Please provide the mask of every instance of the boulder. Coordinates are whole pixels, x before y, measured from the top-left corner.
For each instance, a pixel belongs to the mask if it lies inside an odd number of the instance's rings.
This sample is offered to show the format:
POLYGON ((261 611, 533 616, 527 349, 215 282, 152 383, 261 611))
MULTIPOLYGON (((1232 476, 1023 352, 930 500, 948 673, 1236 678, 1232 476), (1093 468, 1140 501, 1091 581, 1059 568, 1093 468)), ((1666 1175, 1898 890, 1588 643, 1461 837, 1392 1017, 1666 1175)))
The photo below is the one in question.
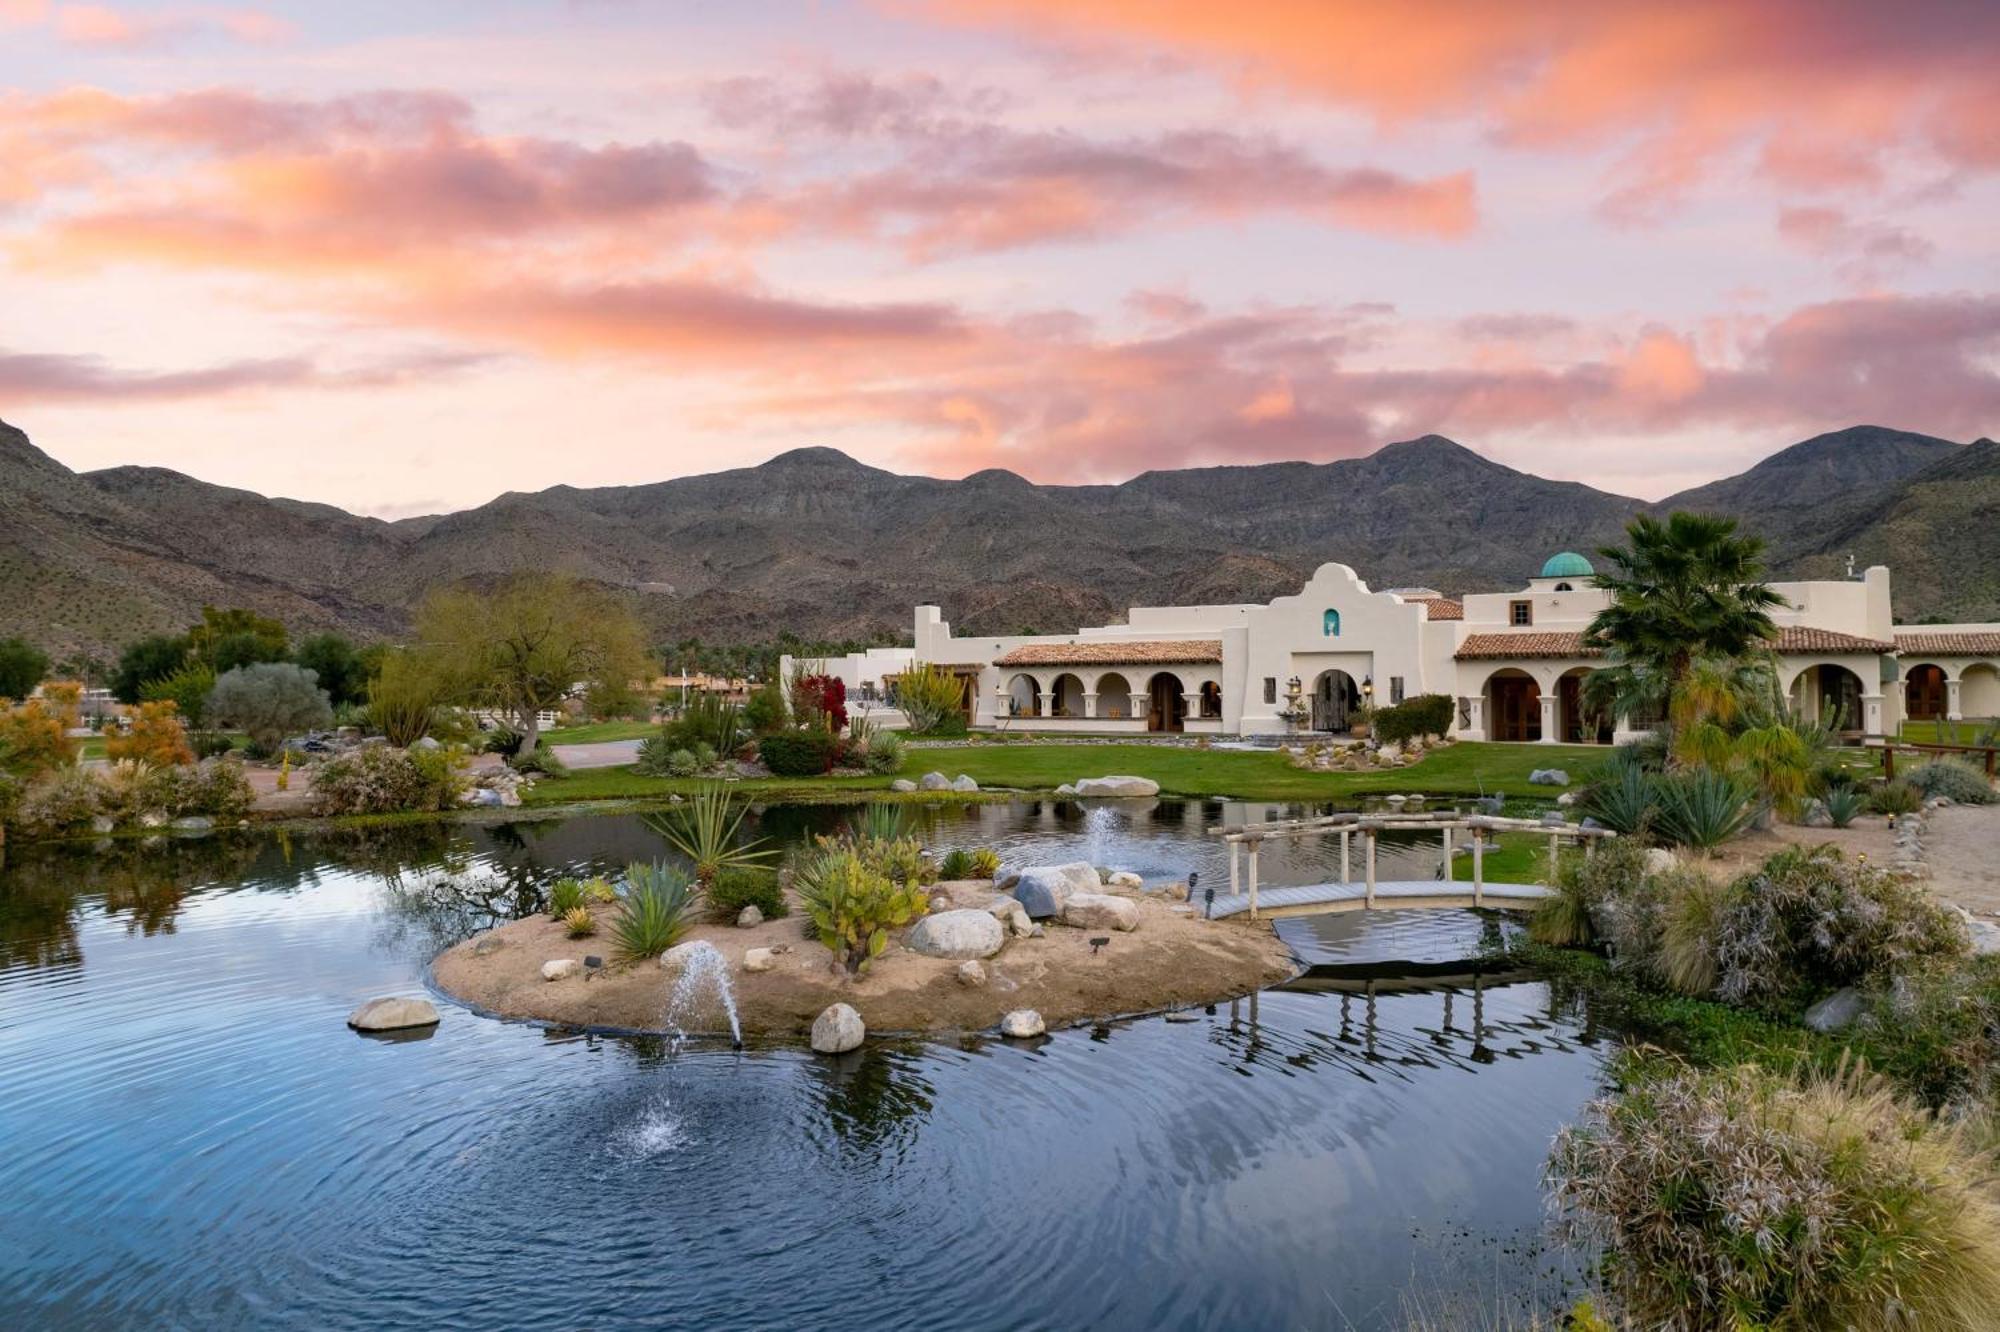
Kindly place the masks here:
POLYGON ((1170 901, 1183 902, 1188 901, 1190 894, 1189 885, 1183 882, 1174 882, 1166 885, 1161 889, 1161 895, 1170 901))
POLYGON ((1814 797, 1806 802, 1802 812, 1800 822, 1804 827, 1832 827, 1832 818, 1824 801, 1814 797))
POLYGON ((571 958, 546 960, 541 969, 542 978, 546 981, 558 981, 572 977, 580 973, 582 969, 581 961, 571 958))
POLYGON ((1565 786, 1569 785, 1570 779, 1566 771, 1559 769, 1537 769, 1532 771, 1528 780, 1533 785, 1565 786))
POLYGON ((435 1025, 441 1020, 438 1010, 427 998, 391 997, 374 998, 357 1008, 347 1017, 347 1025, 359 1031, 390 1031, 435 1025))
POLYGON ((890 784, 890 789, 895 792, 905 793, 917 791, 918 787, 914 781, 906 778, 897 778, 890 784))
POLYGON ((964 909, 948 911, 925 917, 910 928, 903 940, 905 948, 924 956, 953 959, 975 959, 989 957, 1001 950, 1006 938, 1005 929, 996 917, 983 910, 964 909))
POLYGON ((1127 932, 1137 929, 1139 918, 1138 906, 1131 899, 1104 894, 1078 893, 1071 896, 1061 912, 1060 919, 1063 924, 1086 929, 1110 929, 1127 932))
POLYGON ((838 1054, 857 1049, 865 1040, 865 1024, 857 1011, 846 1003, 836 1003, 826 1008, 813 1022, 810 1035, 810 1046, 816 1052, 826 1054, 838 1054))
POLYGON ((462 798, 464 804, 475 807, 502 807, 503 803, 502 791, 486 788, 474 788, 465 792, 462 798))
POLYGON ((1055 791, 1056 795, 1064 797, 1073 797, 1077 795, 1077 791, 1074 785, 1069 783, 1065 783, 1058 786, 1055 791))
POLYGON ((767 947, 747 949, 743 958, 743 970, 747 972, 764 972, 772 970, 776 964, 776 955, 772 949, 767 947))
POLYGON ((987 983, 987 972, 979 960, 969 959, 960 964, 956 972, 956 977, 960 984, 970 987, 981 987, 987 983))
POLYGON ((1058 865, 1023 868, 1010 889, 1032 919, 1042 919, 1059 916, 1070 897, 1077 892, 1097 892, 1103 887, 1096 869, 1086 862, 1073 862, 1058 865))
POLYGON ((950 780, 942 772, 933 771, 923 775, 919 781, 919 788, 926 791, 941 791, 949 789, 951 785, 950 780))
POLYGON ((1862 995, 1852 987, 1844 987, 1824 997, 1806 1010, 1803 1021, 1812 1030, 1823 1033, 1838 1032, 1853 1024, 1864 1012, 1866 1003, 1862 995))
POLYGON ((949 892, 940 888, 933 888, 927 891, 927 909, 929 913, 935 914, 954 909, 954 900, 949 892))
POLYGON ((1649 875, 1665 873, 1674 869, 1677 862, 1672 852, 1664 848, 1654 847, 1645 849, 1643 861, 1644 872, 1649 875))
POLYGON ((764 923, 764 916, 757 904, 751 903, 745 905, 737 917, 736 924, 739 928, 754 928, 764 923))
POLYGON ((1030 1009, 1008 1011, 1000 1021, 1000 1030, 1004 1036, 1017 1039, 1027 1039, 1043 1035, 1047 1029, 1044 1020, 1037 1011, 1030 1009))
POLYGON ((1123 775, 1111 775, 1102 777, 1082 779, 1075 784, 1075 795, 1085 798, 1114 798, 1147 797, 1158 795, 1160 788, 1158 782, 1142 777, 1123 775))
POLYGON ((410 750, 425 751, 435 751, 442 748, 441 744, 436 738, 425 736, 420 738, 409 746, 410 750))
POLYGON ((214 820, 208 817, 207 816, 185 816, 173 819, 170 826, 175 831, 192 833, 207 832, 214 828, 214 820))
POLYGON ((1029 936, 1034 928, 1032 920, 1017 898, 1003 895, 993 899, 986 908, 987 912, 1000 922, 1007 931, 1016 936, 1029 936))
POLYGON ((964 793, 976 793, 980 789, 976 780, 965 774, 961 774, 950 783, 950 789, 955 792, 964 793))
POLYGON ((1576 804, 1581 798, 1577 792, 1571 791, 1565 791, 1556 798, 1557 807, 1567 808, 1576 804))
POLYGON ((660 966, 665 971, 678 971, 682 969, 688 957, 697 949, 703 946, 700 941, 689 941, 673 946, 660 956, 660 966))
POLYGON ((1111 887, 1137 889, 1144 887, 1143 877, 1134 872, 1121 870, 1112 872, 1105 880, 1106 884, 1111 887))

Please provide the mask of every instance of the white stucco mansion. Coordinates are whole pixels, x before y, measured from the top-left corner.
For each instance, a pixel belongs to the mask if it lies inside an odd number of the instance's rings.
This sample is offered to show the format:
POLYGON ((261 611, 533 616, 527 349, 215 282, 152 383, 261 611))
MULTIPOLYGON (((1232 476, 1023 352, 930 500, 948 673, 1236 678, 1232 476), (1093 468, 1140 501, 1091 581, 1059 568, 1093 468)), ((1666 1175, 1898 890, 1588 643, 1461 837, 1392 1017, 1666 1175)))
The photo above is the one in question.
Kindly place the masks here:
MULTIPOLYGON (((968 720, 974 727, 1105 733, 1168 731, 1228 735, 1344 732, 1363 701, 1386 706, 1420 694, 1441 693, 1456 699, 1456 733, 1467 738, 1528 742, 1610 742, 1645 719, 1593 726, 1580 704, 1581 681, 1599 661, 1581 642, 1585 626, 1606 602, 1584 557, 1567 552, 1552 557, 1520 591, 1449 597, 1424 587, 1373 591, 1346 564, 1323 564, 1298 594, 1259 604, 1131 608, 1125 624, 1085 628, 1066 636, 958 637, 934 605, 915 607, 914 649, 880 649, 825 664, 853 687, 887 687, 912 660, 942 664, 965 680, 968 720)), ((1776 644, 1784 685, 1807 715, 1838 716, 1845 731, 1871 736, 1893 734, 1905 718, 1971 718, 2000 716, 2000 624, 1894 626, 1888 568, 1877 566, 1852 579, 1773 584, 1787 605, 1772 614, 1782 628, 1776 644)))

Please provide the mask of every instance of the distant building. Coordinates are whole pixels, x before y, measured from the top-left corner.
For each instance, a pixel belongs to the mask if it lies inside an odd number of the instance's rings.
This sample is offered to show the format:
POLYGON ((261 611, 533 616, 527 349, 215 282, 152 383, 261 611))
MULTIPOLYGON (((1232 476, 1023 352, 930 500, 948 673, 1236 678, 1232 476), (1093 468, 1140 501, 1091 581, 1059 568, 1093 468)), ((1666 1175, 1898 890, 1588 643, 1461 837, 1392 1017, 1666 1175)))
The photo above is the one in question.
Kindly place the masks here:
MULTIPOLYGON (((1364 702, 1386 705, 1429 692, 1455 699, 1455 733, 1468 738, 1526 742, 1608 742, 1643 728, 1645 718, 1592 721, 1582 705, 1582 681, 1601 661, 1582 644, 1585 627, 1607 602, 1584 556, 1563 551, 1516 592, 1447 597, 1425 587, 1375 592, 1345 564, 1323 564, 1299 592, 1264 604, 1133 607, 1124 624, 1082 628, 1072 635, 956 637, 936 606, 916 607, 914 649, 877 649, 824 663, 854 690, 921 661, 950 667, 968 678, 968 720, 975 726, 1108 733, 1159 731, 1225 735, 1346 732, 1364 702)), ((1904 719, 2000 716, 2000 623, 1896 627, 1891 620, 1890 570, 1877 566, 1855 579, 1773 584, 1787 606, 1776 611, 1781 684, 1806 716, 1838 717, 1844 731, 1871 736, 1893 733, 1904 719)))

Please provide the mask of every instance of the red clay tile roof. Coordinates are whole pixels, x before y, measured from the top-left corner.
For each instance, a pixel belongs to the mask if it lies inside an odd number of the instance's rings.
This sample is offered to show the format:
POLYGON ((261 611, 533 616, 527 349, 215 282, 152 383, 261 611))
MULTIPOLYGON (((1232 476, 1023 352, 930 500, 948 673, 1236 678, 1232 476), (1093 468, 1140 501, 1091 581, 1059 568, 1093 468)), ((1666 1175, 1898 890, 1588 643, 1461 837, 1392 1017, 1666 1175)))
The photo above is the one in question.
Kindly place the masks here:
POLYGON ((1427 608, 1429 620, 1433 622, 1464 620, 1464 610, 1462 602, 1454 599, 1440 597, 1438 598, 1406 598, 1406 604, 1422 605, 1427 608))
POLYGON ((1894 635, 1898 652, 1920 655, 2000 655, 2000 632, 1985 631, 1967 632, 1898 632, 1894 635))
POLYGON ((1218 639, 1196 640, 1097 640, 1065 644, 1029 644, 1019 647, 994 660, 995 666, 1118 665, 1220 664, 1222 658, 1222 642, 1218 639))
MULTIPOLYGON (((1520 633, 1479 633, 1468 636, 1454 653, 1457 660, 1594 658, 1603 654, 1584 645, 1582 632, 1530 632, 1520 633)), ((1896 650, 1891 644, 1824 629, 1801 626, 1783 626, 1772 646, 1778 653, 1790 655, 1888 653, 1896 650)))

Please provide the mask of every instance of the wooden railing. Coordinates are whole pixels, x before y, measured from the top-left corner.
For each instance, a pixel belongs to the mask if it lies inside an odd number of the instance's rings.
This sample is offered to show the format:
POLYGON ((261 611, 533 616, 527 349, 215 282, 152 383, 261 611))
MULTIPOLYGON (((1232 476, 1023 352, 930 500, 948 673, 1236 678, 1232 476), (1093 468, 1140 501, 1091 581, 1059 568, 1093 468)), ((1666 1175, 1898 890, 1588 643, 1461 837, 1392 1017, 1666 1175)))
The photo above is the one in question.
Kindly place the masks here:
POLYGON ((1928 753, 1973 754, 1982 755, 1985 774, 1989 781, 1994 780, 2000 768, 2000 746, 1965 745, 1936 742, 1916 742, 1883 739, 1871 740, 1867 744, 1882 748, 1884 779, 1892 781, 1895 777, 1895 754, 1898 749, 1928 753))

